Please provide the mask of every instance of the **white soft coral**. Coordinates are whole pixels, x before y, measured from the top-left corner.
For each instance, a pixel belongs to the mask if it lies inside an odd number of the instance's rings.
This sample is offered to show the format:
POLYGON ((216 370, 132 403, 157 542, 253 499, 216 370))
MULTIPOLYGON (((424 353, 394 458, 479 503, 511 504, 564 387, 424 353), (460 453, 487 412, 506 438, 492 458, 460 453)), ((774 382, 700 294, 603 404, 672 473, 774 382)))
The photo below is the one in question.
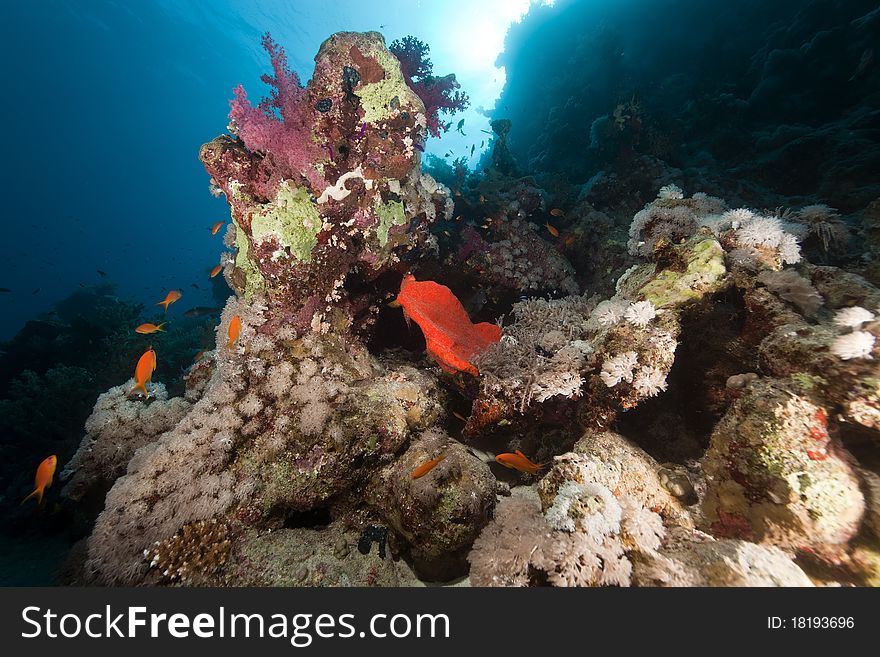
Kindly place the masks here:
POLYGON ((633 380, 633 371, 637 365, 637 354, 633 351, 628 351, 617 355, 605 361, 600 376, 607 387, 613 387, 622 381, 629 382, 633 380))
POLYGON ((839 326, 853 328, 861 328, 862 324, 872 321, 875 317, 873 313, 864 308, 856 306, 839 310, 834 317, 834 323, 839 326))
POLYGON ((650 321, 656 317, 656 311, 654 305, 649 301, 641 301, 632 304, 625 312, 624 316, 627 321, 632 324, 639 327, 646 327, 650 321))
POLYGON ((871 355, 875 342, 875 335, 864 331, 855 331, 838 337, 831 343, 831 351, 843 360, 849 360, 859 358, 872 359, 871 355))
POLYGON ((756 247, 760 246, 771 247, 778 247, 783 237, 784 233, 780 219, 776 217, 770 217, 756 216, 736 231, 736 237, 737 241, 740 245, 756 247))
POLYGON ((659 392, 665 391, 667 387, 666 376, 662 370, 652 366, 643 366, 635 376, 633 384, 637 392, 642 395, 648 397, 656 396, 659 392))

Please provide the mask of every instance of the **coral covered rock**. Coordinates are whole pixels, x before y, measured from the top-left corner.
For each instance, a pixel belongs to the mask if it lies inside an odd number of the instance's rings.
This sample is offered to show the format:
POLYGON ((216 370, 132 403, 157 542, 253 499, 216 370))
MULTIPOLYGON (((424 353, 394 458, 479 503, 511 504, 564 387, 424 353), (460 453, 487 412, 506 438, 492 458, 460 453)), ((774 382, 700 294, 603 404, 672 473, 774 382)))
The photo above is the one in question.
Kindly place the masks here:
POLYGON ((662 516, 667 523, 690 527, 694 525, 686 506, 691 500, 687 499, 687 487, 682 492, 682 500, 668 487, 670 476, 666 475, 666 485, 663 480, 664 468, 642 449, 624 437, 613 432, 587 432, 574 446, 571 452, 555 457, 553 466, 540 483, 538 489, 543 503, 547 507, 561 484, 568 481, 599 484, 610 490, 629 497, 662 516))
POLYGON ((232 288, 249 299, 258 292, 266 293, 271 304, 300 326, 307 326, 316 316, 329 317, 337 307, 347 309, 329 321, 353 323, 359 306, 340 290, 354 269, 367 281, 392 267, 403 253, 425 243, 428 223, 449 211, 444 189, 419 172, 419 151, 414 147, 427 137, 423 101, 408 87, 396 58, 386 49, 380 33, 338 33, 325 41, 317 55, 314 75, 304 89, 288 69, 283 50, 267 38, 263 41, 271 57, 276 76, 264 78, 275 87, 275 94, 258 107, 250 106, 240 91, 232 105, 231 132, 237 137, 221 136, 201 148, 200 159, 229 203, 235 228, 233 240, 237 253, 225 270, 232 288))
POLYGON ((368 489, 367 498, 392 528, 404 537, 411 546, 410 553, 417 571, 429 579, 448 579, 463 572, 463 562, 466 551, 489 519, 495 504, 495 479, 484 462, 469 453, 465 447, 436 429, 424 433, 410 444, 406 452, 391 465, 378 472, 368 489), (423 476, 413 477, 413 472, 425 463, 442 456, 442 460, 423 476))
POLYGON ((659 517, 629 497, 615 498, 612 492, 598 484, 569 484, 558 490, 550 505, 543 508, 534 500, 532 491, 505 498, 499 503, 494 519, 479 536, 469 556, 472 583, 479 586, 525 586, 549 583, 554 586, 627 586, 631 583, 632 557, 639 552, 656 550, 665 531, 659 517))
POLYGON ((138 398, 128 396, 134 384, 133 380, 122 385, 114 387, 99 397, 95 406, 85 425, 86 434, 77 452, 67 464, 60 478, 67 481, 62 494, 74 500, 79 500, 91 490, 109 486, 124 472, 130 459, 138 449, 154 441, 164 432, 174 427, 190 409, 190 404, 182 398, 176 397, 169 399, 165 387, 161 383, 152 385, 150 392, 152 398, 146 402, 138 398))
POLYGON ((656 552, 639 554, 634 561, 633 578, 635 585, 644 586, 685 587, 726 586, 731 587, 812 586, 812 582, 800 568, 780 549, 733 539, 709 540, 687 542, 672 548, 662 548, 656 552))
POLYGON ((865 506, 858 479, 850 457, 828 432, 827 413, 807 396, 793 393, 791 385, 783 381, 763 380, 751 384, 715 428, 703 465, 709 483, 703 506, 706 526, 714 535, 738 538, 790 548, 820 548, 825 545, 845 543, 858 532, 865 506))

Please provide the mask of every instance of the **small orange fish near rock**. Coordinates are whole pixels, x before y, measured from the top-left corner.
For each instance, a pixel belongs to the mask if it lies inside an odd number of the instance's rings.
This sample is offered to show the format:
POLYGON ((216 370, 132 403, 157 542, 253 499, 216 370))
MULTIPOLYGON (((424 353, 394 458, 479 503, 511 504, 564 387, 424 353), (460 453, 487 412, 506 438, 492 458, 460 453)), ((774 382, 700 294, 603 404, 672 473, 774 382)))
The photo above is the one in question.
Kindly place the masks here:
POLYGON ((219 231, 221 227, 225 224, 225 221, 220 221, 216 222, 211 228, 211 233, 212 235, 216 235, 219 231))
POLYGON ((135 385, 131 392, 132 393, 139 390, 143 392, 148 399, 150 395, 145 385, 150 382, 152 374, 155 370, 157 365, 157 360, 155 351, 151 347, 139 358, 135 372, 135 385))
POLYGON ((535 475, 547 464, 536 464, 529 459, 520 451, 516 449, 515 453, 504 453, 496 455, 496 462, 508 468, 535 475))
POLYGON ((24 504, 29 499, 36 497, 38 504, 42 503, 43 496, 45 489, 51 486, 57 463, 57 455, 51 455, 42 461, 37 468, 35 479, 35 490, 22 500, 20 504, 24 504))
POLYGON ((228 330, 228 348, 232 350, 241 330, 241 317, 237 315, 231 319, 228 330))
POLYGON ((165 299, 155 304, 156 305, 163 305, 167 314, 168 306, 169 306, 177 301, 182 297, 182 293, 177 290, 170 290, 166 296, 165 299))
POLYGON ((411 476, 412 479, 417 479, 425 475, 433 469, 437 465, 446 458, 447 454, 448 453, 444 452, 437 457, 426 462, 412 471, 411 476))
POLYGON ((210 278, 214 278, 215 277, 221 272, 223 267, 222 263, 215 266, 210 273, 210 278))
POLYGON ((160 331, 164 332, 164 329, 162 327, 167 323, 163 322, 162 324, 156 325, 152 323, 145 323, 138 326, 135 330, 136 333, 141 334, 151 334, 160 331))
POLYGON ((546 221, 545 225, 549 233, 554 237, 559 237, 559 233, 558 229, 557 229, 546 221))

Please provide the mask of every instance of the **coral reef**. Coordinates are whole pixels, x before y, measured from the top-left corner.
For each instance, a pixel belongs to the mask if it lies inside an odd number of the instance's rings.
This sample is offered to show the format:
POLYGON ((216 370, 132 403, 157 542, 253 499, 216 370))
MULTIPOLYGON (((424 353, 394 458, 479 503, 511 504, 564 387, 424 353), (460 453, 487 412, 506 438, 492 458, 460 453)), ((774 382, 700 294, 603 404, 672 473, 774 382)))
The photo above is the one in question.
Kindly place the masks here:
POLYGON ((461 571, 461 563, 474 540, 488 521, 495 504, 495 480, 486 464, 468 452, 467 448, 433 428, 412 440, 407 450, 391 464, 376 474, 367 491, 367 498, 389 525, 411 545, 410 551, 417 573, 431 580, 444 580, 461 571), (428 474, 414 479, 411 474, 417 467, 439 454, 445 457, 428 474))
MULTIPOLYGON (((401 258, 426 246, 427 224, 451 211, 445 190, 419 172, 417 144, 425 138, 424 107, 403 81, 399 65, 378 34, 340 33, 325 41, 316 59, 316 72, 305 89, 288 69, 283 50, 265 37, 275 75, 264 78, 276 92, 254 108, 239 89, 230 111, 232 136, 222 136, 201 149, 202 161, 229 203, 235 225, 227 234, 226 276, 238 294, 228 300, 216 329, 216 345, 188 370, 184 398, 167 399, 161 384, 154 384, 151 403, 127 398, 118 386, 99 399, 78 456, 69 466, 68 497, 75 498, 100 476, 112 486, 88 542, 83 579, 88 582, 131 585, 163 579, 186 584, 254 580, 242 563, 258 551, 271 548, 259 537, 262 531, 295 527, 304 514, 323 513, 365 526, 385 516, 420 567, 459 551, 458 565, 443 576, 459 574, 465 552, 494 505, 494 482, 485 465, 454 446, 440 468, 409 490, 394 483, 427 438, 408 443, 444 418, 444 394, 429 371, 369 353, 360 338, 372 325, 394 282, 380 277, 406 267, 401 258), (446 472, 446 494, 432 496, 423 488, 446 472), (406 507, 388 507, 391 498, 402 504, 410 495, 417 517, 399 513, 406 507), (204 533, 219 537, 214 550, 198 543, 204 533), (322 139, 329 157, 319 157, 309 144, 322 139), (390 485, 394 496, 375 493, 390 485), (461 525, 459 530, 446 528, 453 520, 461 525)), ((401 304, 421 320, 431 315, 417 312, 403 288, 401 304)))
POLYGON ((548 124, 566 124, 588 107, 603 113, 578 138, 591 140, 585 166, 604 167, 571 184, 580 164, 564 155, 557 170, 521 177, 563 146, 544 135, 528 149, 514 141, 511 120, 495 119, 492 165, 470 174, 461 160, 443 170, 449 189, 421 170, 421 154, 428 136, 446 130, 439 117, 466 105, 453 77, 434 78, 426 45, 410 37, 386 47, 381 34, 337 33, 321 44, 310 81, 303 87, 274 40, 262 39, 272 64, 271 95, 254 106, 239 87, 231 104, 229 132, 202 146, 199 156, 233 216, 224 240, 223 273, 234 292, 219 316, 212 347, 187 368, 176 395, 160 365, 148 400, 129 395, 132 383, 114 387, 98 398, 79 451, 63 471, 69 501, 109 491, 84 550, 82 583, 113 585, 405 585, 462 578, 475 586, 797 586, 880 581, 876 447, 880 442, 880 392, 877 381, 880 292, 864 277, 824 263, 845 261, 849 247, 846 218, 804 197, 775 210, 742 201, 755 191, 746 185, 721 199, 714 184, 694 184, 691 196, 681 186, 699 176, 661 162, 660 122, 637 96, 602 109, 577 93, 570 106, 552 109, 548 124), (507 469, 511 451, 531 466, 507 469))
POLYGON ((316 58, 315 72, 305 89, 288 68, 284 51, 267 37, 263 39, 276 76, 263 78, 275 88, 272 97, 253 108, 239 90, 230 111, 232 137, 224 135, 201 147, 200 160, 229 203, 235 228, 230 240, 236 250, 223 271, 232 288, 249 299, 262 292, 278 317, 303 329, 315 325, 364 328, 375 318, 369 311, 370 296, 347 294, 345 289, 354 270, 365 284, 395 267, 405 252, 422 247, 428 238, 427 224, 451 211, 443 188, 418 170, 419 150, 414 147, 424 141, 427 129, 425 107, 405 81, 399 62, 386 48, 379 33, 338 33, 324 42, 316 58))
POLYGON ((169 398, 164 385, 159 384, 151 388, 149 401, 132 398, 129 394, 135 383, 131 380, 123 385, 114 387, 100 396, 85 424, 86 434, 78 450, 68 462, 60 476, 61 481, 67 480, 63 494, 73 500, 79 500, 93 488, 107 487, 123 474, 131 458, 138 449, 158 439, 159 435, 174 427, 189 410, 191 404, 179 397, 169 398))

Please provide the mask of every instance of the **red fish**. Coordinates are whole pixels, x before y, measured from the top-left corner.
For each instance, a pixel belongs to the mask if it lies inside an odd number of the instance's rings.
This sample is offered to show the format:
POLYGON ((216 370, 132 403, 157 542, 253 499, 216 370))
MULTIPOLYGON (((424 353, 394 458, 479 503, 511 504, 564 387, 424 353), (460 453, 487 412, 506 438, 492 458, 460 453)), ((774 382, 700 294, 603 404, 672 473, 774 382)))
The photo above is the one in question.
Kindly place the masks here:
POLYGON ((548 222, 545 222, 545 225, 549 233, 554 237, 559 237, 559 233, 558 229, 557 229, 548 222))
POLYGON ((160 331, 165 331, 162 327, 166 324, 164 322, 158 325, 150 323, 145 323, 140 325, 135 329, 136 333, 141 334, 151 334, 160 331))
POLYGON ((210 273, 210 278, 213 278, 217 276, 222 270, 223 266, 222 264, 219 264, 214 267, 210 273))
POLYGON ((231 319, 228 330, 228 348, 232 350, 241 330, 241 317, 237 315, 231 319))
POLYGON ((34 497, 36 497, 38 504, 42 503, 43 496, 45 489, 51 486, 57 463, 57 455, 51 455, 42 461, 37 468, 35 479, 35 487, 34 491, 22 500, 21 504, 34 497))
POLYGON ((425 475, 433 469, 437 465, 447 457, 447 453, 443 451, 439 456, 424 463, 412 471, 411 476, 412 479, 417 479, 425 475))
POLYGON ((221 227, 225 224, 225 221, 217 221, 211 228, 211 233, 212 235, 216 235, 219 231, 221 227))
POLYGON ((167 314, 168 305, 169 306, 177 301, 182 297, 182 293, 178 290, 170 290, 166 296, 165 299, 155 304, 156 305, 163 305, 167 314))
POLYGON ((547 464, 536 464, 529 459, 521 452, 518 450, 513 453, 504 453, 496 455, 496 462, 508 468, 536 475, 547 464))
POLYGON ((425 336, 427 350, 444 370, 450 373, 463 372, 478 375, 478 371, 471 361, 476 355, 501 338, 501 328, 495 324, 485 323, 473 324, 463 306, 449 288, 432 281, 417 281, 412 275, 404 276, 395 304, 403 306, 405 316, 418 324, 425 336))
POLYGON ((149 393, 145 385, 150 382, 152 374, 155 370, 157 365, 157 360, 155 351, 151 347, 139 358, 135 372, 135 385, 131 392, 141 390, 149 399, 149 393))

